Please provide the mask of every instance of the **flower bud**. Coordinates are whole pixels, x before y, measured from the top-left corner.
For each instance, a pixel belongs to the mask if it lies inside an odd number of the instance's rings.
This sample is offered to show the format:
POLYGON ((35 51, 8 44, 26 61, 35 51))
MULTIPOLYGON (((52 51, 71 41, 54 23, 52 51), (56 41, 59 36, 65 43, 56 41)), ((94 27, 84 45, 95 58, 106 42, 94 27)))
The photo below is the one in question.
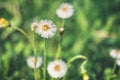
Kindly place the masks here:
POLYGON ((64 28, 62 26, 60 29, 59 27, 60 35, 63 35, 64 32, 64 28))
POLYGON ((0 28, 10 27, 11 26, 10 22, 3 18, 0 18, 0 28))

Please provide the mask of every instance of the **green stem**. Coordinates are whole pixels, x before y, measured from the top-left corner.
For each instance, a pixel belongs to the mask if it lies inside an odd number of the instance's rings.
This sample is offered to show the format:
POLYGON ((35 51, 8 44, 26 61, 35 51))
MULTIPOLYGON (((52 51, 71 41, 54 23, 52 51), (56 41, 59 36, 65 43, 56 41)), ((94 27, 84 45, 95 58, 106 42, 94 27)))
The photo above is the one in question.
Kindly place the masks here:
POLYGON ((67 76, 67 72, 66 74, 62 79, 62 80, 66 80, 67 76))
POLYGON ((61 49, 61 43, 59 41, 58 46, 58 47, 55 58, 58 59, 60 57, 61 49))
POLYGON ((46 80, 46 39, 44 37, 44 66, 43 77, 44 79, 42 80, 46 80))
MULTIPOLYGON (((35 80, 39 80, 40 78, 39 71, 36 67, 36 66, 35 66, 34 70, 34 76, 35 80)), ((35 43, 35 34, 33 34, 33 40, 34 48, 34 52, 35 60, 36 60, 38 59, 37 58, 37 49, 35 43)), ((36 61, 35 62, 35 64, 36 65, 36 61)))
POLYGON ((34 79, 37 80, 36 68, 34 68, 34 79))
POLYGON ((35 80, 40 80, 39 70, 36 68, 34 70, 34 76, 35 80))
POLYGON ((77 59, 82 59, 87 60, 87 57, 86 57, 82 55, 78 55, 74 57, 67 61, 69 62, 67 64, 69 65, 70 64, 77 59))
POLYGON ((112 76, 111 74, 110 79, 112 79, 116 77, 116 74, 114 74, 117 64, 116 60, 115 60, 112 72, 112 76))
POLYGON ((65 24, 65 20, 63 18, 62 22, 62 26, 63 28, 65 24))
POLYGON ((52 80, 54 80, 54 78, 49 79, 52 80))
MULTIPOLYGON (((33 41, 31 41, 31 40, 25 31, 17 27, 11 27, 14 29, 20 32, 21 33, 27 38, 31 45, 32 46, 35 58, 37 61, 37 48, 35 46, 35 38, 33 36, 33 41)), ((39 75, 39 70, 38 72, 35 66, 34 71, 34 76, 35 80, 39 80, 40 76, 39 75)), ((35 64, 36 66, 36 63, 35 64)))
POLYGON ((26 37, 30 43, 33 49, 35 48, 34 45, 31 40, 28 36, 26 32, 23 30, 17 27, 10 27, 18 31, 26 37))
POLYGON ((35 34, 33 34, 33 38, 34 50, 34 55, 37 60, 37 49, 35 43, 35 34))
POLYGON ((115 60, 112 72, 112 74, 113 76, 117 65, 117 64, 116 60, 115 60))
POLYGON ((120 79, 120 68, 119 66, 118 76, 120 79))
MULTIPOLYGON (((57 60, 59 58, 62 50, 62 39, 63 35, 60 35, 60 39, 59 37, 60 41, 59 39, 58 47, 55 57, 57 60)), ((62 23, 62 27, 64 27, 65 21, 63 18, 62 23)))
MULTIPOLYGON (((81 73, 83 76, 83 73, 86 73, 85 64, 86 64, 88 60, 86 59, 88 58, 82 55, 79 55, 75 56, 69 60, 68 59, 67 66, 70 67, 70 64, 74 61, 78 59, 84 59, 84 60, 81 65, 80 70, 81 68, 81 73)), ((61 80, 66 80, 66 75, 65 77, 61 80)))

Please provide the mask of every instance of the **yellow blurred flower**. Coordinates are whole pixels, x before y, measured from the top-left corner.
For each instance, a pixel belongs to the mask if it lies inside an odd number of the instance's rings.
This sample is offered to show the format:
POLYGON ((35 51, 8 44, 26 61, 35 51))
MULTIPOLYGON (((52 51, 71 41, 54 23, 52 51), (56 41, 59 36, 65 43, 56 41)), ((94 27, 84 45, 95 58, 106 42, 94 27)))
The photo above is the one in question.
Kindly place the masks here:
POLYGON ((0 28, 2 28, 10 26, 10 25, 9 21, 5 20, 7 19, 1 18, 0 19, 0 28))
POLYGON ((86 72, 85 74, 84 72, 83 76, 83 80, 89 80, 89 77, 86 72))

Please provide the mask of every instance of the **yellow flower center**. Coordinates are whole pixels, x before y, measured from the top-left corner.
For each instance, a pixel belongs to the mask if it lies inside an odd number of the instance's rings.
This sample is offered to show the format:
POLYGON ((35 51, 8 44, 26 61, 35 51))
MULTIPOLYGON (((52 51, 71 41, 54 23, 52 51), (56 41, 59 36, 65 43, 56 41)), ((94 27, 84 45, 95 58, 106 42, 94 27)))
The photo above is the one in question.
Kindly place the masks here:
POLYGON ((55 65, 54 68, 55 71, 60 71, 61 68, 60 65, 55 65))
POLYGON ((47 31, 49 28, 49 26, 47 25, 43 25, 42 28, 43 31, 47 31))
POLYGON ((115 53, 118 54, 119 52, 118 48, 117 50, 116 48, 115 53))
POLYGON ((67 6, 63 6, 62 9, 63 13, 64 12, 68 10, 68 7, 67 6))
POLYGON ((33 57, 32 62, 36 64, 37 60, 38 59, 34 58, 33 57))

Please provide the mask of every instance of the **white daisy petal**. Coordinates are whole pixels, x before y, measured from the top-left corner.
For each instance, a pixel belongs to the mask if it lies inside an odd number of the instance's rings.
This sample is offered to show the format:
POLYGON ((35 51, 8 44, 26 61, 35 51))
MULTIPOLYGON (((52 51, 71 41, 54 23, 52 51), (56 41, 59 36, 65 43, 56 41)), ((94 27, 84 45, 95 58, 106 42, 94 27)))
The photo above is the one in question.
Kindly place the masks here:
POLYGON ((41 57, 37 57, 37 59, 34 58, 36 57, 31 56, 27 58, 27 64, 29 67, 34 69, 35 67, 38 68, 42 65, 42 58, 41 57), (35 64, 36 62, 36 66, 35 64))
POLYGON ((114 49, 110 51, 110 56, 117 59, 120 58, 120 50, 114 49))
POLYGON ((68 18, 72 16, 74 12, 73 6, 67 3, 63 3, 57 10, 56 12, 57 16, 64 19, 68 18))
POLYGON ((120 59, 117 59, 117 65, 120 66, 120 59))
POLYGON ((59 78, 63 77, 66 73, 67 71, 67 66, 65 62, 61 60, 56 60, 54 61, 49 63, 47 69, 50 76, 54 78, 59 78))

